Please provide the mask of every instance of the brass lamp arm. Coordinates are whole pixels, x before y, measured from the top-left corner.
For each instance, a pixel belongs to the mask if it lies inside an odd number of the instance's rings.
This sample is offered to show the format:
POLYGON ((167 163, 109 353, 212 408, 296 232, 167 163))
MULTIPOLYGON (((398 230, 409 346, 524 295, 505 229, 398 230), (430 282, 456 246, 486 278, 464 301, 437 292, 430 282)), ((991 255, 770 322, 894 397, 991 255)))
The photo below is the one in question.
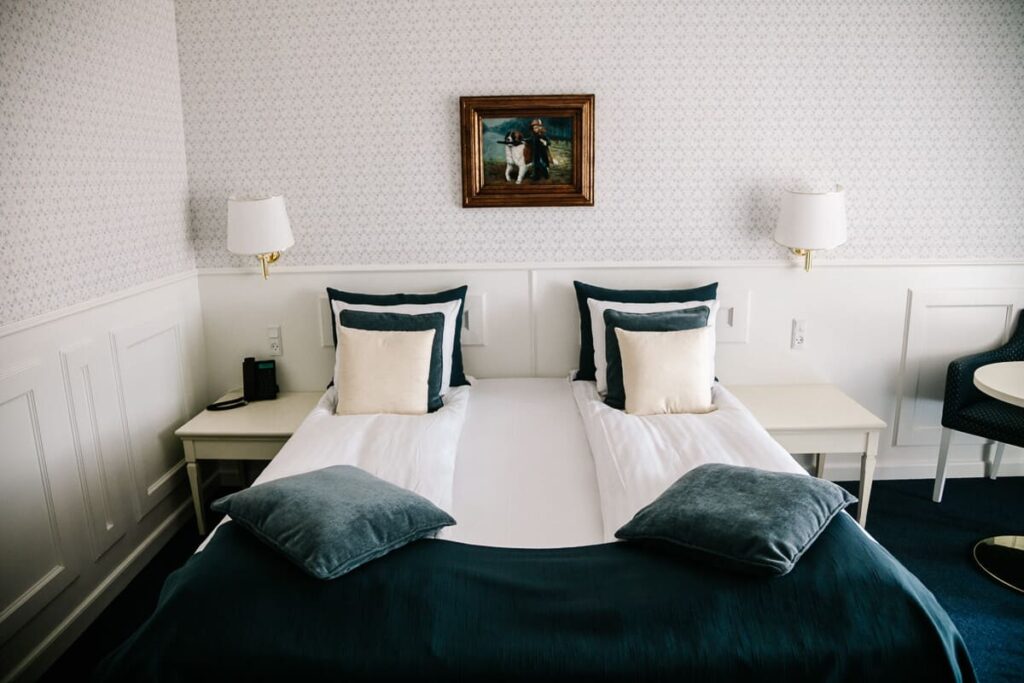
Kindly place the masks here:
POLYGON ((276 262, 280 258, 281 252, 279 251, 278 251, 255 255, 261 264, 264 279, 268 279, 268 265, 276 262))

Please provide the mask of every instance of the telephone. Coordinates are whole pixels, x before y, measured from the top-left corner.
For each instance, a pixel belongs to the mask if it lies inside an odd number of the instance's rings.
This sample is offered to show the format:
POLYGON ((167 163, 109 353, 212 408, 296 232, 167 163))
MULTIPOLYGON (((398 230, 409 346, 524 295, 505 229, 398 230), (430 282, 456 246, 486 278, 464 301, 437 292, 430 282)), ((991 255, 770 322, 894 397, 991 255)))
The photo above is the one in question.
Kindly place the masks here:
POLYGON ((207 406, 207 410, 214 411, 228 410, 241 407, 252 401, 277 399, 278 387, 276 380, 276 364, 274 360, 257 360, 253 357, 248 357, 243 360, 243 397, 218 402, 207 406))

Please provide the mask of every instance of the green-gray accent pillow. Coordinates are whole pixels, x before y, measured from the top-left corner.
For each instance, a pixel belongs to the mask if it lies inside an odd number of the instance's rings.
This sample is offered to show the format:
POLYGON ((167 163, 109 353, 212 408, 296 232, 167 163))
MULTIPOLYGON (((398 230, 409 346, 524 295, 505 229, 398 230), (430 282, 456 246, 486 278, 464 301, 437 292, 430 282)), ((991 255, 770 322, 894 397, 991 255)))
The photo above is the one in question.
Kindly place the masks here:
POLYGON ((692 308, 665 312, 635 313, 606 309, 603 314, 606 332, 605 346, 607 391, 604 402, 611 407, 621 410, 625 407, 625 395, 621 354, 617 336, 614 332, 616 328, 631 331, 653 332, 678 331, 703 328, 707 326, 710 310, 708 306, 699 306, 692 308))
POLYGON ((596 369, 594 359, 593 337, 590 310, 587 299, 625 303, 653 303, 703 301, 716 299, 718 282, 695 288, 672 290, 620 290, 605 288, 578 281, 573 281, 580 318, 580 353, 577 372, 573 380, 595 380, 596 369))
POLYGON ((722 464, 704 464, 685 474, 653 502, 638 512, 631 521, 617 531, 615 537, 626 540, 660 540, 680 546, 699 559, 723 568, 760 576, 780 576, 788 573, 834 517, 857 499, 844 489, 828 481, 805 475, 774 472, 722 464))
POLYGON ((455 520, 421 496, 377 478, 356 467, 339 465, 259 484, 219 499, 212 504, 212 510, 228 514, 233 521, 282 554, 309 574, 319 579, 333 579, 415 540, 434 535, 441 528, 455 524, 455 520))
POLYGON ((416 314, 369 312, 346 309, 340 312, 339 322, 342 327, 373 331, 422 331, 431 330, 435 332, 432 344, 428 380, 426 389, 428 412, 433 412, 444 406, 441 393, 443 366, 443 340, 445 316, 439 312, 416 314))

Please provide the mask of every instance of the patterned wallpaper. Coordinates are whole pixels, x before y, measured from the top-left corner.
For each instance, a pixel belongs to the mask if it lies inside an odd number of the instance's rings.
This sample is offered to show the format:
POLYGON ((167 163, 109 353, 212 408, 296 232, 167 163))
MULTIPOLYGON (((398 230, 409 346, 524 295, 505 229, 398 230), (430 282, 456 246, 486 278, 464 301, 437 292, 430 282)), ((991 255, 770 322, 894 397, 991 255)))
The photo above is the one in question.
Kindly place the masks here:
POLYGON ((282 264, 782 259, 783 251, 770 240, 780 189, 798 181, 838 180, 848 188, 850 241, 831 256, 858 259, 1024 257, 1024 4, 1018 0, 767 1, 565 0, 489 1, 177 0, 177 14, 189 175, 199 266, 248 264, 225 251, 225 197, 232 191, 284 193, 297 242, 282 264), (596 204, 593 208, 461 209, 457 102, 460 95, 562 93, 596 94, 596 204))
POLYGON ((173 0, 91 0, 82 3, 63 0, 0 0, 0 289, 0 326, 195 267, 194 252, 188 232, 188 192, 173 0))
POLYGON ((848 187, 850 241, 833 255, 864 259, 1024 257, 1024 4, 1015 0, 893 0, 889 2, 526 0, 512 4, 487 1, 271 0, 94 0, 0 0, 0 324, 9 323, 190 268, 249 263, 224 250, 225 198, 230 192, 281 192, 287 196, 297 242, 283 264, 341 264, 780 259, 783 251, 769 240, 781 187, 799 182, 839 181, 848 187), (594 92, 597 99, 596 207, 462 210, 459 199, 458 95, 594 92))

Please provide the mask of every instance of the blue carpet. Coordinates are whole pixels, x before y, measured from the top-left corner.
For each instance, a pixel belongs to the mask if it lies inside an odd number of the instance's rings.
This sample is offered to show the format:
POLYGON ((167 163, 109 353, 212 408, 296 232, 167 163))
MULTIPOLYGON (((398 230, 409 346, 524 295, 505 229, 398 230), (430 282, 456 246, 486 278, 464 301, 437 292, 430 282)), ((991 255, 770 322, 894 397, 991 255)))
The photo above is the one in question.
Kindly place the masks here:
MULTIPOLYGON (((958 479, 948 481, 942 503, 931 502, 933 480, 881 481, 874 483, 866 529, 929 588, 947 611, 963 636, 981 683, 1024 681, 1024 593, 1017 593, 991 579, 975 565, 971 553, 974 544, 983 537, 1008 534, 1024 535, 1024 478, 958 479)), ((843 484, 856 494, 857 482, 843 484)))
MULTIPOLYGON (((982 537, 1013 533, 1024 534, 1024 478, 1005 478, 994 481, 978 479, 949 480, 942 504, 931 502, 932 480, 875 482, 867 530, 930 588, 953 619, 964 638, 982 683, 1024 682, 1024 596, 992 581, 975 566, 970 554, 974 543, 982 537)), ((132 633, 154 609, 165 576, 186 561, 200 541, 192 523, 183 528, 42 678, 46 681, 82 680, 101 658, 132 633)), ((856 482, 843 484, 856 493, 856 482)))

